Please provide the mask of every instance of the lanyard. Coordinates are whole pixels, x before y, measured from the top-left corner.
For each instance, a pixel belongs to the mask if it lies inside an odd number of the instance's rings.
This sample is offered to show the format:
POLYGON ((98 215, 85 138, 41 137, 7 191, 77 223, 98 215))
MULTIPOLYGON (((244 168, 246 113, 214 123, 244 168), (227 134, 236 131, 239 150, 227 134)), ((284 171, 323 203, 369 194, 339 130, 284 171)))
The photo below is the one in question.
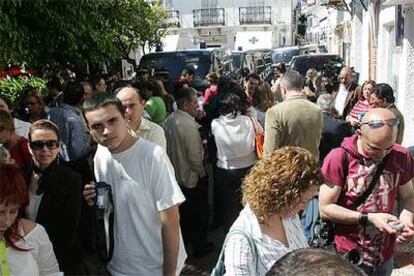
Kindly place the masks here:
POLYGON ((7 256, 7 251, 6 244, 3 238, 0 241, 0 261, 1 275, 4 276, 10 276, 9 263, 8 265, 7 256))

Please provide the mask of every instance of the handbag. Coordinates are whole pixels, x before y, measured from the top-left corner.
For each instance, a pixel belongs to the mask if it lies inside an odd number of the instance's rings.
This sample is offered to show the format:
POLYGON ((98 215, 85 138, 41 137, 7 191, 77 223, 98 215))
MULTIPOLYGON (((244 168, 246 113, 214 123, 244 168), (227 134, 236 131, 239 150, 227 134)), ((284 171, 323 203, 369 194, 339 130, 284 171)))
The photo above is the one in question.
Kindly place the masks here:
POLYGON ((211 273, 211 276, 221 276, 225 274, 225 265, 224 261, 225 249, 229 240, 232 235, 239 234, 243 236, 248 242, 249 246, 252 251, 256 265, 256 272, 258 263, 257 258, 257 249, 255 244, 253 240, 250 235, 246 233, 243 229, 239 228, 235 228, 230 230, 230 231, 227 235, 223 244, 218 260, 211 273))
POLYGON ((256 154, 259 159, 263 157, 264 153, 264 131, 262 127, 256 118, 250 117, 254 128, 255 134, 255 148, 256 154))
MULTIPOLYGON (((312 240, 311 245, 312 247, 330 250, 335 250, 334 237, 335 230, 335 226, 332 222, 320 220, 320 224, 319 229, 315 228, 315 238, 312 240)), ((368 187, 361 196, 356 199, 347 209, 355 210, 365 201, 372 192, 382 173, 386 162, 388 158, 388 154, 378 166, 376 171, 368 187)), ((345 175, 348 175, 349 160, 348 153, 345 149, 343 149, 344 155, 344 159, 346 171, 345 175)), ((348 252, 344 254, 347 256, 352 256, 356 253, 351 254, 348 252)))

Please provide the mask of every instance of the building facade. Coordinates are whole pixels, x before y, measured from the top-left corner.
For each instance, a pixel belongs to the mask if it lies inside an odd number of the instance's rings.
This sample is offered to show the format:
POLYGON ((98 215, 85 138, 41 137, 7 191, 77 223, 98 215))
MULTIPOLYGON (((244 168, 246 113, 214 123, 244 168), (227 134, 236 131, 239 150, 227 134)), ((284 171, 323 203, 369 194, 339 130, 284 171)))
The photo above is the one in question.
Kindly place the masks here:
POLYGON ((414 146, 414 136, 409 134, 414 133, 414 88, 414 0, 389 0, 385 1, 375 0, 355 0, 351 1, 323 0, 312 2, 303 10, 308 16, 307 40, 316 43, 325 44, 330 52, 341 55, 348 66, 354 67, 355 71, 359 72, 359 84, 371 79, 379 83, 385 82, 392 86, 397 100, 396 104, 404 116, 406 125, 403 146, 414 146))
POLYGON ((294 40, 295 34, 296 19, 298 8, 298 0, 197 0, 193 1, 183 0, 165 0, 164 3, 169 15, 168 34, 163 43, 164 50, 175 50, 197 48, 202 44, 207 48, 225 47, 231 50, 245 50, 263 48, 273 48, 284 46, 292 45, 294 40))

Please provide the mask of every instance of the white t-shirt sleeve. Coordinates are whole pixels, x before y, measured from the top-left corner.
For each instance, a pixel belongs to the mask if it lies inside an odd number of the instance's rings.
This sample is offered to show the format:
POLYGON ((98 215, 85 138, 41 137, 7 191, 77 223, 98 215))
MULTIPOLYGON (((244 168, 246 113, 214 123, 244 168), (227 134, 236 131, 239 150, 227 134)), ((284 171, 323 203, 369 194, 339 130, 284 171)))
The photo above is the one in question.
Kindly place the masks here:
POLYGON ((59 268, 58 264, 53 248, 52 244, 43 226, 37 224, 35 228, 32 231, 27 237, 27 241, 33 249, 30 251, 34 257, 38 264, 39 270, 40 275, 56 275, 57 272, 59 272, 59 268))
POLYGON ((167 155, 163 149, 157 145, 154 149, 154 156, 151 168, 150 169, 151 181, 152 185, 151 185, 154 198, 156 203, 157 209, 160 212, 185 201, 185 197, 182 193, 176 180, 174 169, 167 155))

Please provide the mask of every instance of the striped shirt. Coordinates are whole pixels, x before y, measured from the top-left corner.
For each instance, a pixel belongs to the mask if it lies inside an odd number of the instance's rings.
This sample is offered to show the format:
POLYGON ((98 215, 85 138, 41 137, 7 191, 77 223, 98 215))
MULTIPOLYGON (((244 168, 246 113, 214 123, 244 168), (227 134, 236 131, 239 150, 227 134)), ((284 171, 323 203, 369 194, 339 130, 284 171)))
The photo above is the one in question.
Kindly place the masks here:
POLYGON ((355 105, 348 116, 347 121, 348 121, 352 124, 354 124, 358 122, 362 114, 367 112, 368 111, 373 108, 370 104, 365 102, 366 101, 359 100, 355 105))
POLYGON ((233 234, 229 239, 226 246, 224 259, 226 272, 226 275, 265 275, 271 268, 274 263, 280 258, 289 252, 296 249, 309 247, 302 229, 298 215, 293 216, 282 220, 289 246, 287 247, 282 243, 269 237, 262 232, 260 226, 256 217, 247 204, 231 228, 242 228, 246 233, 252 237, 256 247, 257 257, 252 254, 253 250, 249 245, 248 240, 240 234, 233 234))

